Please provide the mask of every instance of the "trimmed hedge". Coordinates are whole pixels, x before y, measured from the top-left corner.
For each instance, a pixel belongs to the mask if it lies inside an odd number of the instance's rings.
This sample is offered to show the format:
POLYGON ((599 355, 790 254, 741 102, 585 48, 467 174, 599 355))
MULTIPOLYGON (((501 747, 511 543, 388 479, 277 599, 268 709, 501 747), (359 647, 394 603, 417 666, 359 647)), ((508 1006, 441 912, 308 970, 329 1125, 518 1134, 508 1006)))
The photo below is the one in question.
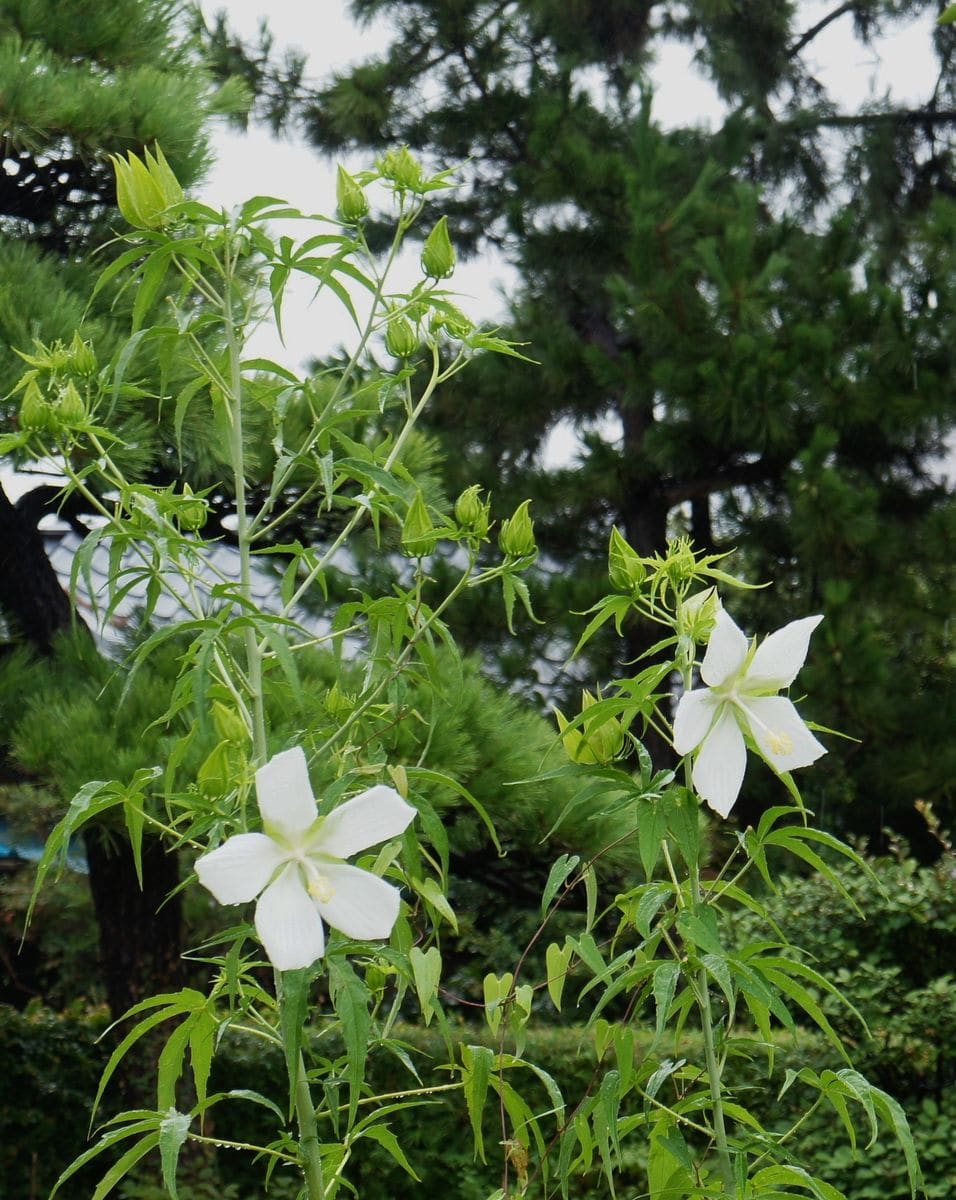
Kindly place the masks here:
MULTIPOLYGON (((103 1017, 58 1016, 42 1011, 22 1013, 0 1007, 0 1059, 7 1067, 0 1077, 0 1172, 3 1200, 36 1200, 47 1195, 58 1174, 85 1145, 90 1103, 107 1052, 95 1040, 105 1026, 103 1017)), ((415 1193, 445 1195, 454 1200, 483 1200, 500 1180, 500 1137, 490 1103, 486 1131, 489 1166, 475 1161, 468 1118, 459 1093, 443 1093, 430 1105, 395 1114, 389 1122, 423 1183, 416 1186, 383 1149, 368 1140, 346 1173, 361 1200, 389 1200, 415 1193)), ((833 1113, 822 1109, 804 1127, 799 1151, 815 1172, 841 1188, 851 1200, 910 1200, 900 1150, 890 1139, 854 1156, 833 1113)), ((919 1056, 906 1059, 912 1066, 906 1093, 897 1094, 910 1116, 931 1199, 956 1194, 956 1164, 951 1148, 956 1141, 956 1091, 920 1074, 919 1056)), ((795 1054, 789 1039, 782 1038, 774 1079, 768 1082, 758 1063, 739 1062, 740 1094, 769 1127, 783 1129, 793 1121, 801 1108, 798 1085, 777 1099, 785 1066, 837 1067, 832 1051, 808 1034, 795 1054)), ((276 1200, 292 1200, 296 1189, 292 1179, 278 1179, 265 1191, 263 1167, 245 1156, 222 1150, 217 1161, 192 1164, 180 1190, 181 1200, 250 1200, 268 1195, 276 1200)), ((574 1028, 542 1028, 529 1037, 526 1056, 556 1076, 569 1104, 585 1090, 595 1070, 590 1040, 574 1028)), ((216 1090, 253 1087, 266 1095, 284 1095, 285 1081, 282 1056, 225 1039, 217 1061, 211 1086, 216 1090)), ((276 1133, 268 1117, 251 1103, 217 1107, 207 1133, 230 1139, 268 1142, 276 1133)), ((406 1028, 399 1031, 425 1083, 447 1083, 448 1075, 433 1070, 446 1060, 443 1044, 435 1032, 406 1028)), ((379 1049, 370 1058, 370 1085, 378 1093, 420 1086, 395 1057, 379 1049)), ((645 1188, 642 1136, 625 1143, 619 1195, 639 1195, 645 1188)), ((95 1165, 63 1188, 62 1200, 87 1200, 104 1165, 95 1165)), ((123 1200, 157 1200, 165 1194, 151 1177, 120 1187, 123 1200)), ((574 1200, 607 1195, 597 1170, 591 1177, 573 1181, 574 1200)), ((701 1057, 694 1036, 683 1040, 680 1053, 693 1062, 701 1057)), ((462 1041, 487 1042, 483 1030, 461 1028, 462 1041)), ((545 1109, 546 1099, 529 1081, 527 1097, 545 1109)), ((544 1194, 534 1182, 528 1196, 544 1194)))

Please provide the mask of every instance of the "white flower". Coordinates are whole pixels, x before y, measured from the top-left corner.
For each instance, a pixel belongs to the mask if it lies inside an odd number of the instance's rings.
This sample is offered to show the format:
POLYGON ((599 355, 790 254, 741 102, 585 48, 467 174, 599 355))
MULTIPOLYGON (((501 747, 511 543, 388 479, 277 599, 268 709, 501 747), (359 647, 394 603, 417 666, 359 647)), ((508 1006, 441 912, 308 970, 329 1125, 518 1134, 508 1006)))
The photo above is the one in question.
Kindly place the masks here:
POLYGON ((388 938, 399 911, 399 890, 372 873, 344 863, 344 858, 403 832, 416 813, 393 788, 378 785, 350 799, 324 817, 318 817, 303 751, 297 747, 276 755, 256 773, 257 798, 265 832, 236 834, 216 849, 197 859, 196 871, 201 883, 223 904, 239 904, 259 897, 255 914, 256 930, 274 967, 282 971, 308 967, 325 952, 323 921, 354 939, 375 940, 388 938))
POLYGON ((823 618, 819 615, 791 622, 765 639, 756 650, 726 612, 719 611, 701 667, 701 677, 708 686, 685 693, 679 701, 675 717, 673 741, 677 754, 685 755, 699 747, 691 775, 698 793, 722 818, 727 816, 737 799, 746 768, 745 733, 753 739, 761 756, 778 774, 809 765, 826 752, 801 719, 791 701, 774 693, 791 685, 806 658, 811 633, 823 618))

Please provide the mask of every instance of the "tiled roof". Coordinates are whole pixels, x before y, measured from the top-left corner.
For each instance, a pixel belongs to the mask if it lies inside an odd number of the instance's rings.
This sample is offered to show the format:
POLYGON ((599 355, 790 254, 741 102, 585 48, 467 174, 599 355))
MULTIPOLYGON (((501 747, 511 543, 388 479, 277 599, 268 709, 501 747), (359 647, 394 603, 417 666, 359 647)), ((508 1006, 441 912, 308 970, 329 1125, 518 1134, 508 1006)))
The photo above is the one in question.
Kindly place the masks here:
MULTIPOLYGON (((104 616, 109 594, 110 557, 108 543, 104 541, 96 546, 89 560, 89 572, 79 572, 75 599, 79 612, 104 649, 116 648, 128 641, 130 633, 136 629, 145 603, 147 581, 138 579, 121 598, 107 620, 104 616)), ((199 559, 208 565, 195 568, 203 583, 199 590, 206 612, 220 612, 229 599, 210 595, 214 586, 240 583, 240 563, 238 549, 223 543, 214 543, 203 548, 199 559)), ((49 559, 65 590, 69 591, 74 559, 83 541, 76 532, 58 527, 42 529, 49 559)), ((163 574, 170 587, 159 592, 150 620, 155 628, 194 617, 171 593, 186 591, 186 579, 174 567, 163 574)), ((277 614, 282 610, 278 575, 261 559, 252 559, 251 599, 264 613, 277 614)), ((297 611, 294 618, 315 637, 330 631, 330 622, 325 618, 297 611)), ((142 558, 131 548, 121 559, 120 574, 142 566, 142 558)))

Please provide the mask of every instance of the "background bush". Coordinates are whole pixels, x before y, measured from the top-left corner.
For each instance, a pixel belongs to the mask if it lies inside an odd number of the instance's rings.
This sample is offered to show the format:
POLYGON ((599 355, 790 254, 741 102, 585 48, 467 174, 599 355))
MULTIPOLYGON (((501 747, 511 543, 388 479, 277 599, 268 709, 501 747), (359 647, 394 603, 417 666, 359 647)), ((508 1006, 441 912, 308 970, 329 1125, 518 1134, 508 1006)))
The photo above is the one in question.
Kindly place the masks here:
MULTIPOLYGON (((2 1008, 0 1012, 0 1056, 13 1067, 0 1076, 0 1149, 4 1200, 38 1200, 46 1195, 61 1170, 84 1147, 90 1102, 106 1052, 95 1040, 103 1030, 104 1018, 2 1008)), ((493 1099, 488 1104, 485 1134, 489 1165, 475 1161, 465 1103, 458 1093, 442 1093, 429 1103, 388 1118, 427 1194, 444 1195, 453 1200, 483 1200, 499 1181, 500 1165, 493 1099)), ((800 1148, 809 1169, 843 1189, 849 1200, 909 1200, 901 1152, 892 1137, 854 1155, 832 1110, 820 1109, 803 1127, 800 1148)), ((909 1114, 931 1199, 956 1194, 956 1168, 951 1149, 956 1140, 956 1091, 951 1080, 941 1085, 929 1048, 912 1041, 905 1048, 907 1090, 896 1093, 909 1114)), ((799 1047, 782 1034, 773 1078, 768 1080, 761 1061, 740 1062, 739 1086, 752 1110, 769 1128, 783 1130, 801 1113, 799 1084, 777 1099, 787 1066, 840 1067, 831 1048, 810 1034, 802 1034, 799 1047)), ((186 1163, 180 1200, 249 1200, 264 1196, 292 1200, 297 1184, 278 1173, 266 1192, 263 1165, 224 1149, 217 1158, 186 1163)), ((527 1055, 557 1079, 570 1106, 597 1080, 592 1041, 579 1027, 540 1027, 528 1037, 527 1055)), ((265 1095, 281 1095, 285 1084, 282 1055, 225 1039, 210 1086, 217 1091, 246 1087, 251 1079, 265 1095)), ((383 1149, 367 1141, 346 1173, 362 1200, 392 1200, 408 1193, 411 1180, 383 1149)), ((269 1142, 276 1134, 271 1118, 255 1105, 239 1101, 219 1106, 205 1131, 215 1138, 269 1142)), ((441 1037, 436 1031, 405 1027, 397 1030, 426 1085, 447 1083, 448 1073, 435 1069, 447 1060, 441 1037)), ((396 1058, 379 1050, 370 1057, 369 1085, 376 1092, 394 1092, 421 1086, 396 1058)), ((623 1145, 623 1169, 617 1182, 620 1196, 639 1195, 646 1187, 643 1140, 636 1135, 623 1145)), ((122 1200, 162 1200, 157 1170, 122 1188, 122 1200)), ((598 1170, 572 1183, 575 1200, 608 1195, 598 1170)), ((97 1172, 88 1170, 67 1183, 62 1200, 87 1200, 97 1172)), ((467 1043, 489 1043, 485 1029, 460 1026, 455 1035, 467 1043)), ((678 1051, 691 1062, 702 1058, 697 1037, 684 1036, 678 1051)), ((519 1084, 530 1102, 544 1109, 547 1098, 530 1081, 519 1084)), ((336 1055, 340 1048, 319 1040, 322 1055, 336 1055)), ((528 1196, 543 1196, 539 1181, 532 1182, 528 1196)), ((648 1048, 648 1038, 638 1038, 638 1056, 648 1048)))

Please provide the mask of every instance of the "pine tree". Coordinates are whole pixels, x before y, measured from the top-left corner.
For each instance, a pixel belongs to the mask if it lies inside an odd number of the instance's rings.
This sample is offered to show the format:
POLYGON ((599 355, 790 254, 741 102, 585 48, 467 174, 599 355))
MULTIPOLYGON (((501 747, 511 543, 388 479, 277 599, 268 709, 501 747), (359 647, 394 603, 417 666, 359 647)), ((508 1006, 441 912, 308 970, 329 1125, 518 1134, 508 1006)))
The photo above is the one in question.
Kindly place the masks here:
MULTIPOLYGON (((198 177, 208 161, 207 129, 211 112, 236 105, 241 96, 232 84, 217 90, 200 64, 192 38, 184 40, 175 5, 165 0, 122 0, 96 5, 50 0, 0 3, 0 109, 5 158, 0 176, 0 395, 7 395, 24 366, 15 350, 31 351, 33 340, 68 342, 76 330, 95 340, 99 355, 107 357, 125 332, 121 318, 111 316, 105 295, 96 309, 87 306, 102 259, 91 263, 88 252, 110 238, 112 226, 119 225, 110 155, 160 143, 177 175, 186 183, 198 177)), ((146 937, 144 915, 157 913, 178 882, 177 859, 156 842, 144 848, 142 893, 127 844, 95 831, 86 838, 91 888, 100 926, 102 968, 111 1007, 117 1016, 149 990, 169 984, 179 958, 179 900, 172 899, 154 933, 146 937)), ((59 633, 70 626, 72 609, 47 559, 37 525, 54 510, 74 520, 72 509, 59 510, 56 488, 38 487, 13 503, 0 486, 0 624, 40 655, 52 655, 59 633)), ((31 763, 31 775, 68 799, 67 783, 52 761, 31 763)), ((15 428, 18 400, 0 401, 0 430, 15 428)), ((3 774, 15 781, 23 777, 22 764, 7 759, 3 774)), ((161 459, 158 436, 140 438, 161 459)), ((139 417, 141 430, 149 432, 149 418, 139 417)), ((63 686, 69 691, 71 673, 64 671, 63 686)))
MULTIPOLYGON (((828 616, 812 665, 819 720, 862 739, 850 752, 835 754, 808 801, 836 824, 877 836, 886 822, 919 838, 914 799, 951 803, 956 751, 944 728, 954 663, 946 609, 952 588, 953 496, 937 471, 954 419, 952 360, 955 30, 943 25, 932 34, 940 72, 918 108, 875 102, 859 112, 841 112, 808 65, 816 38, 835 21, 851 22, 862 45, 895 21, 924 12, 925 4, 862 0, 808 23, 795 3, 653 5, 628 2, 354 0, 358 21, 385 13, 396 31, 388 51, 310 92, 297 69, 287 89, 256 60, 270 120, 292 114, 316 148, 329 154, 405 143, 442 166, 461 162, 463 185, 445 206, 459 251, 499 246, 521 271, 509 336, 529 342, 541 368, 518 372, 487 360, 438 402, 432 426, 447 442, 447 489, 479 478, 503 504, 533 495, 543 556, 543 630, 523 629, 520 649, 479 613, 460 627, 513 679, 541 666, 543 694, 582 626, 555 628, 569 608, 582 610, 603 592, 608 534, 615 524, 641 554, 661 550, 669 533, 687 531, 700 546, 737 551, 753 580, 776 579, 775 592, 738 599, 736 611, 755 629, 822 608, 828 616), (646 68, 666 38, 687 42, 726 106, 717 128, 663 128, 653 110, 646 68), (572 421, 584 444, 577 462, 546 470, 539 450, 561 420, 572 421)), ((577 670, 605 677, 646 648, 649 632, 633 625, 622 643, 605 642, 577 670)), ((222 26, 213 39, 214 62, 240 50, 222 26)), ((759 784, 739 810, 745 818, 760 804, 759 784)))

